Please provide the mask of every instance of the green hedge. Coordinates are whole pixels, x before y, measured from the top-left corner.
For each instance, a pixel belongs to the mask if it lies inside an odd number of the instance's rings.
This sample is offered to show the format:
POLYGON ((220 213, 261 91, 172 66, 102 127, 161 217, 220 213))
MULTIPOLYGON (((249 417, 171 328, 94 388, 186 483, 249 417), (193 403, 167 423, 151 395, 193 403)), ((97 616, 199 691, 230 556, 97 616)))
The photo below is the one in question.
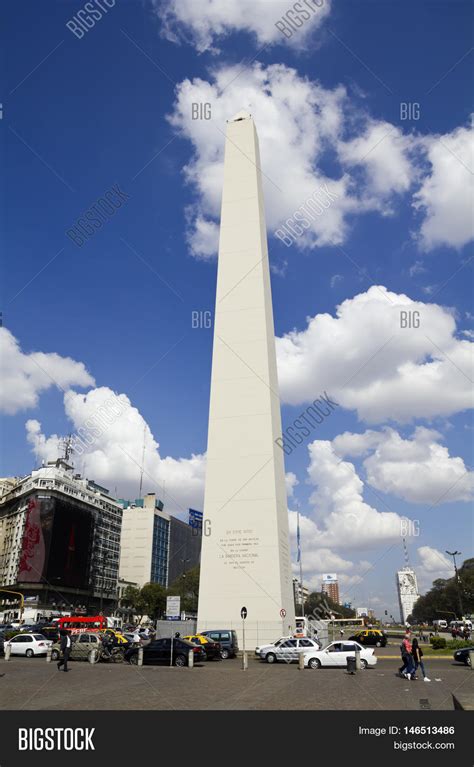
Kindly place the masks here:
POLYGON ((434 650, 435 649, 442 649, 446 648, 447 644, 446 638, 437 636, 432 636, 431 639, 431 644, 434 650))

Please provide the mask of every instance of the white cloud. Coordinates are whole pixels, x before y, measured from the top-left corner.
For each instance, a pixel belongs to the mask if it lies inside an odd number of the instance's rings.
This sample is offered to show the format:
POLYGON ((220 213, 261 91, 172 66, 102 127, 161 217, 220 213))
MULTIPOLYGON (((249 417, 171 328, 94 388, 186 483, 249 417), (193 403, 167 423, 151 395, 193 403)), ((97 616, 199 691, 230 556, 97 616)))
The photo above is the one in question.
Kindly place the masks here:
MULTIPOLYGON (((400 128, 388 122, 374 119, 359 107, 342 86, 326 88, 283 64, 264 65, 256 63, 246 68, 229 65, 216 66, 211 70, 208 81, 202 78, 186 79, 177 85, 174 108, 168 119, 178 134, 193 144, 193 156, 184 169, 184 177, 197 194, 197 201, 188 208, 186 238, 192 254, 198 258, 210 259, 216 254, 223 173, 225 122, 241 107, 253 114, 258 130, 268 233, 274 236, 299 209, 301 223, 290 221, 298 236, 283 241, 302 250, 342 244, 347 237, 352 218, 370 211, 392 216, 395 200, 412 193, 415 207, 425 214, 420 220, 422 241, 430 247, 440 244, 462 245, 472 236, 471 195, 463 193, 468 173, 459 160, 467 161, 468 131, 462 127, 445 137, 405 135, 400 128), (316 216, 309 217, 302 206, 320 189, 328 189, 330 204, 316 216), (193 119, 192 103, 210 103, 212 119, 193 119), (323 171, 323 162, 330 155, 333 171, 323 171)), ((422 271, 415 265, 410 274, 422 271)))
POLYGON ((276 339, 280 390, 283 401, 293 405, 310 402, 325 391, 344 408, 356 410, 360 419, 373 423, 391 420, 407 422, 415 418, 432 418, 436 416, 447 416, 472 407, 471 385, 473 361, 471 342, 455 338, 456 322, 452 312, 444 307, 411 300, 408 296, 391 292, 382 286, 372 286, 368 291, 346 300, 337 307, 336 316, 320 314, 308 319, 307 328, 301 331, 296 330, 276 339), (400 311, 419 312, 420 327, 400 328, 400 311))
POLYGON ((65 390, 72 386, 88 387, 94 384, 94 380, 88 372, 82 362, 78 362, 68 357, 62 357, 55 353, 36 352, 24 353, 10 331, 3 327, 0 331, 0 377, 1 381, 0 396, 0 410, 10 415, 14 414, 21 410, 35 408, 38 404, 40 394, 53 386, 65 390))
POLYGON ((316 487, 310 498, 318 531, 318 542, 321 547, 355 548, 379 545, 400 540, 402 528, 402 518, 394 512, 379 512, 363 500, 363 483, 357 473, 353 464, 347 461, 342 461, 336 454, 330 441, 317 441, 309 445, 310 463, 307 470, 310 483, 316 487))
MULTIPOLYGON (((287 37, 274 25, 294 4, 286 0, 245 0, 199 0, 152 0, 161 21, 163 35, 173 42, 178 42, 183 39, 192 43, 200 53, 207 50, 217 53, 220 49, 216 47, 226 36, 236 32, 246 32, 253 35, 259 45, 268 44, 287 43, 287 37)), ((298 15, 290 11, 295 25, 299 26, 288 39, 291 45, 303 47, 308 38, 323 22, 330 12, 331 0, 313 0, 312 3, 301 2, 298 15)))
POLYGON ((397 431, 387 428, 380 432, 369 430, 361 434, 344 433, 333 440, 333 447, 339 456, 372 454, 363 461, 368 483, 377 490, 400 497, 409 502, 430 504, 435 505, 448 502, 472 500, 474 495, 474 472, 469 471, 460 457, 451 457, 447 448, 439 444, 442 435, 437 431, 418 426, 410 439, 403 439, 397 431))
MULTIPOLYGON (((130 402, 125 394, 116 394, 106 386, 88 391, 85 395, 70 391, 64 395, 65 413, 74 426, 76 447, 75 466, 84 475, 108 487, 113 495, 116 487, 119 497, 138 498, 143 449, 145 443, 143 493, 156 492, 164 502, 167 510, 185 513, 189 507, 202 508, 205 470, 205 455, 193 455, 189 458, 161 457, 158 444, 139 411, 130 402)), ((41 434, 40 423, 29 420, 27 424, 27 437, 38 459, 48 460, 57 456, 56 448, 58 438, 55 434, 47 438, 41 434)))
POLYGON ((288 497, 293 497, 294 493, 294 488, 300 483, 296 476, 293 472, 287 472, 285 476, 286 489, 288 497))
POLYGON ((446 245, 460 249, 474 237, 474 218, 472 212, 472 206, 474 197, 473 130, 469 127, 460 127, 447 134, 440 136, 429 136, 424 139, 424 145, 431 167, 430 173, 425 178, 419 190, 414 197, 414 207, 426 214, 421 226, 421 244, 428 251, 437 246, 446 245))
POLYGON ((439 579, 451 579, 454 575, 454 570, 452 562, 442 552, 435 548, 428 546, 421 546, 417 551, 420 562, 416 569, 419 588, 422 593, 430 589, 434 580, 439 579))
MULTIPOLYGON (((384 199, 393 192, 401 193, 408 191, 416 176, 415 166, 408 155, 414 149, 414 142, 410 136, 405 136, 400 129, 390 123, 371 120, 367 125, 363 134, 345 143, 340 143, 338 149, 340 157, 346 166, 362 166, 370 189, 375 196, 374 207, 376 207, 376 199, 384 199)), ((383 204, 382 210, 386 209, 383 204)))

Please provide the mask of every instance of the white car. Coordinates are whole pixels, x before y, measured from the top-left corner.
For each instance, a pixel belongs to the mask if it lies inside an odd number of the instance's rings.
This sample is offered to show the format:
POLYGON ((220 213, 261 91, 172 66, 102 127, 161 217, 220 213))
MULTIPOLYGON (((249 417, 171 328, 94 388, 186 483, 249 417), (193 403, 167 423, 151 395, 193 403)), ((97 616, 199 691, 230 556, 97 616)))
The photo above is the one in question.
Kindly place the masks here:
POLYGON ((320 649, 319 643, 315 639, 306 638, 282 637, 272 644, 262 646, 255 649, 255 654, 268 663, 273 663, 277 661, 284 661, 288 662, 297 661, 300 654, 310 651, 316 651, 320 649))
POLYGON ((46 654, 48 646, 52 646, 53 642, 40 634, 33 634, 25 633, 23 634, 19 634, 4 643, 4 651, 8 645, 11 649, 11 655, 23 655, 30 657, 46 654))
POLYGON ((310 651, 304 654, 304 666, 309 668, 316 669, 323 667, 337 667, 346 668, 348 657, 355 657, 355 649, 360 648, 360 654, 361 668, 367 668, 376 665, 377 661, 373 648, 366 648, 354 641, 337 641, 331 643, 323 649, 318 651, 310 651))

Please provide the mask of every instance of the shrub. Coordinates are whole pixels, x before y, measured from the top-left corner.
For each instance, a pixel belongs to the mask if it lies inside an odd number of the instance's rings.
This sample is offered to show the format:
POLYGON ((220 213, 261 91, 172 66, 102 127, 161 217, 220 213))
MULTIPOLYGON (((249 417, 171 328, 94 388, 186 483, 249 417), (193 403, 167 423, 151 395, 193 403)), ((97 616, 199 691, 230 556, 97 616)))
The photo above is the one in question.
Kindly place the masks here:
POLYGON ((451 640, 447 642, 447 645, 448 649, 455 650, 473 646, 473 642, 468 640, 451 640))
POLYGON ((432 638, 431 636, 431 642, 433 649, 442 649, 446 648, 446 638, 437 636, 433 636, 432 638))

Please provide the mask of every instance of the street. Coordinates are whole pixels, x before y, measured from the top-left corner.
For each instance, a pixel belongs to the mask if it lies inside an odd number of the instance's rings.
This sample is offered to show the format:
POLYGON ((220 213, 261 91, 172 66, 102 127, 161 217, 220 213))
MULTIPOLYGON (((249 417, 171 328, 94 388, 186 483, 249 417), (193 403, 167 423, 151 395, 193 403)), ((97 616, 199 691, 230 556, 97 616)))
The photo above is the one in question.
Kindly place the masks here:
POLYGON ((55 663, 47 664, 44 659, 27 659, 12 657, 10 662, 0 662, 0 687, 1 709, 8 710, 124 710, 184 710, 188 709, 243 710, 453 710, 452 692, 474 693, 474 673, 464 666, 458 665, 448 658, 426 659, 431 683, 420 680, 409 682, 396 676, 400 658, 381 658, 375 668, 352 675, 341 669, 299 670, 296 663, 269 665, 250 658, 248 670, 242 671, 240 659, 202 664, 191 669, 156 666, 133 667, 126 664, 119 665, 99 664, 93 666, 86 662, 71 662, 69 675, 57 671, 55 663))

